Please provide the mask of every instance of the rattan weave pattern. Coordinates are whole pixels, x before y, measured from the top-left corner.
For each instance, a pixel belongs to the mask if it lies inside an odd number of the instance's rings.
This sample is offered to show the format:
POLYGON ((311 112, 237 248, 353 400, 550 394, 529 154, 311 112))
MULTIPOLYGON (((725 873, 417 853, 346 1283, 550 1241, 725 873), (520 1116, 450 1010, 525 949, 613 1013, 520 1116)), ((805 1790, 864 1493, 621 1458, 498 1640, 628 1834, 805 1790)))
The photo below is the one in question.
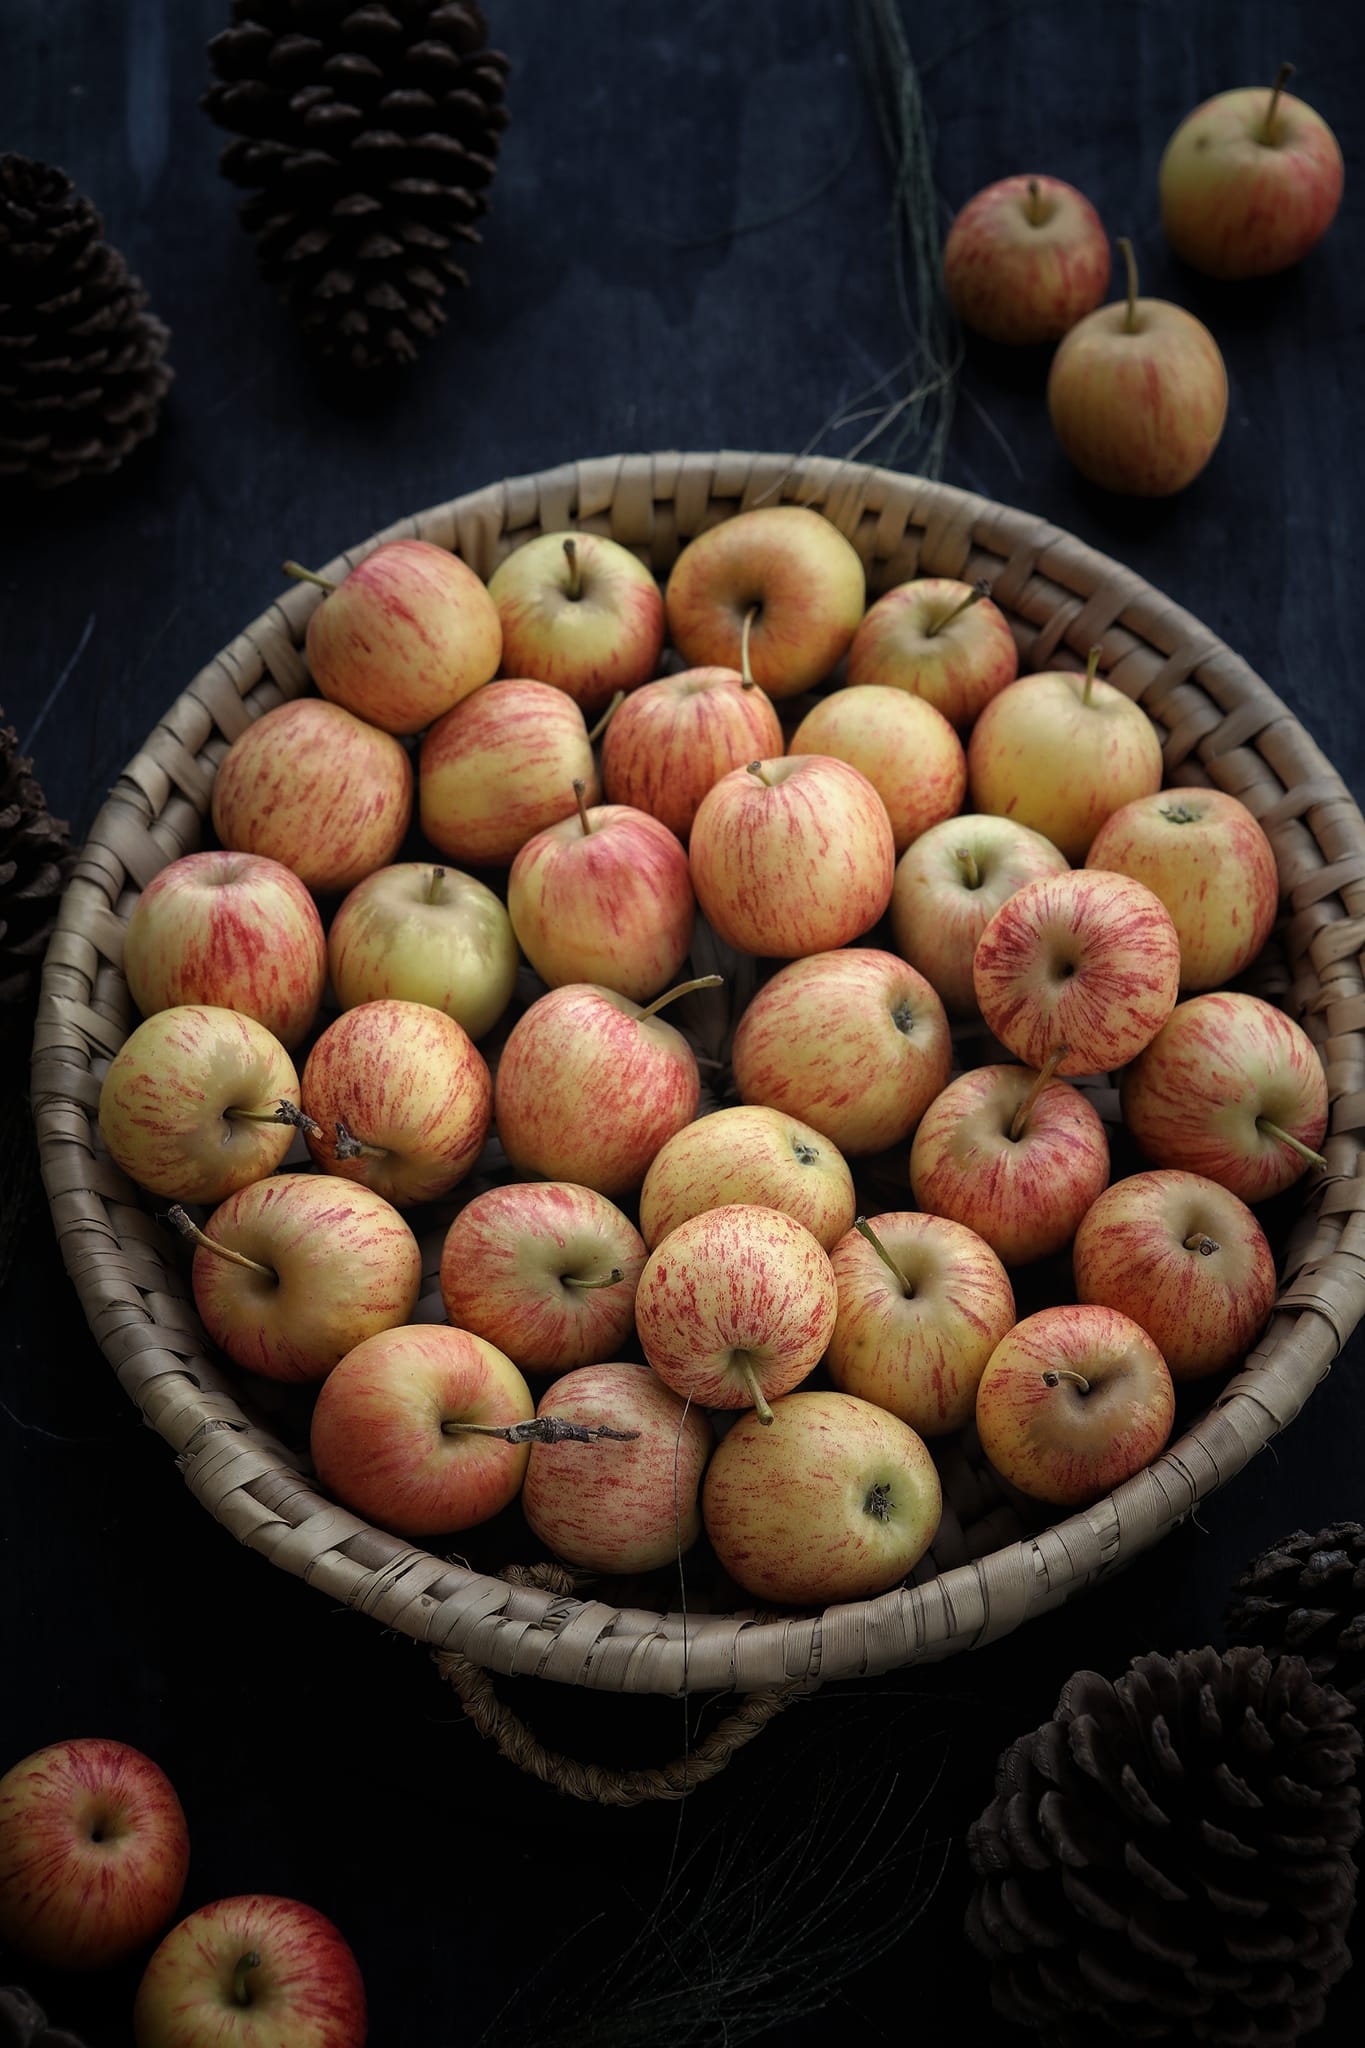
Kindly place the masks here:
POLYGON ((383 539, 414 535, 456 550, 482 575, 535 532, 574 526, 611 534, 663 575, 688 537, 760 501, 810 503, 847 534, 865 560, 872 594, 919 573, 986 579, 1017 633, 1023 669, 1079 663, 1096 642, 1107 674, 1147 709, 1163 731, 1168 781, 1212 783, 1242 798, 1275 844, 1282 885, 1283 982, 1272 991, 1321 1048, 1332 1102, 1327 1171, 1317 1177, 1291 1238, 1278 1308, 1256 1351, 1211 1407, 1155 1464, 1096 1505, 1024 1538, 965 1456, 946 1475, 954 1542, 935 1575, 877 1598, 798 1617, 640 1611, 484 1576, 375 1529, 317 1494, 298 1460, 249 1407, 237 1377, 211 1354, 194 1315, 180 1251, 100 1147, 95 1119, 102 1067, 136 1023, 120 968, 123 926, 138 891, 166 862, 198 846, 217 762, 251 720, 309 684, 300 648, 317 590, 294 586, 189 683, 122 774, 82 851, 46 962, 32 1068, 33 1107, 53 1223, 92 1330, 132 1400, 171 1446, 191 1492, 234 1536, 324 1592, 431 1646, 491 1670, 622 1692, 740 1692, 870 1674, 986 1643, 1107 1575, 1159 1538, 1293 1419, 1365 1308, 1365 1186, 1360 1173, 1365 1118, 1365 821, 1341 779, 1290 712, 1253 671, 1205 628, 1128 570, 1038 519, 959 490, 864 465, 739 452, 634 454, 582 461, 489 486, 401 521, 326 567, 336 577, 383 539))

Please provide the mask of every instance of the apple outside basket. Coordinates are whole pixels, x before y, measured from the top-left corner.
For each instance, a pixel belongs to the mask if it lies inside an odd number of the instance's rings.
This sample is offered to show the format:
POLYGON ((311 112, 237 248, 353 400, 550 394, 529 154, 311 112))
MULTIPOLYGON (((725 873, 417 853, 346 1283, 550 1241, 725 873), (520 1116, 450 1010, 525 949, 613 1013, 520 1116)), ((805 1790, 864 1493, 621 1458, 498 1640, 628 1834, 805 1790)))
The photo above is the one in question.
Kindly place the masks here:
MULTIPOLYGON (((617 1804, 680 1796, 716 1772, 794 1694, 983 1645, 1109 1576, 1166 1533, 1294 1419, 1365 1308, 1365 1197, 1359 1135, 1365 1122, 1365 820, 1332 766, 1269 687, 1204 627, 1127 569, 1037 518, 947 486, 853 462, 726 452, 631 455, 582 461, 489 486, 401 521, 326 566, 337 579, 381 541, 415 536, 457 552, 482 576, 536 533, 578 527, 627 544, 662 578, 690 536, 759 502, 812 505, 849 537, 866 564, 870 597, 917 575, 988 580, 1019 641, 1022 671, 1076 665, 1098 643, 1106 676, 1142 704, 1162 732, 1167 782, 1216 786, 1241 798, 1267 830, 1279 864, 1282 917, 1258 987, 1303 1024, 1324 1057, 1331 1103, 1326 1169, 1308 1182, 1284 1253, 1276 1312, 1242 1370, 1215 1385, 1210 1407, 1153 1464, 1089 1508, 1028 1532, 967 1433, 941 1453, 945 1516, 934 1546, 908 1584, 875 1598, 802 1614, 662 1612, 613 1605, 610 1580, 582 1599, 553 1567, 486 1575, 375 1528, 315 1491, 306 1455, 279 1438, 257 1390, 214 1352, 194 1314, 186 1250, 101 1147, 96 1115, 102 1073, 137 1021, 121 969, 123 927, 140 890, 166 863, 198 847, 216 769, 231 741, 267 710, 310 687, 301 649, 317 589, 293 586, 189 683, 122 774, 83 848, 46 960, 32 1066, 32 1095, 44 1181, 66 1265, 102 1350, 146 1420, 169 1443, 191 1492, 234 1536, 321 1591, 428 1645, 474 1721, 517 1764, 576 1796, 617 1804), (660 1768, 616 1772, 549 1753, 497 1700, 491 1673, 627 1693, 738 1695, 733 1712, 688 1755, 660 1768)), ((442 1316, 435 1278, 443 1227, 423 1233, 425 1313, 442 1316)))

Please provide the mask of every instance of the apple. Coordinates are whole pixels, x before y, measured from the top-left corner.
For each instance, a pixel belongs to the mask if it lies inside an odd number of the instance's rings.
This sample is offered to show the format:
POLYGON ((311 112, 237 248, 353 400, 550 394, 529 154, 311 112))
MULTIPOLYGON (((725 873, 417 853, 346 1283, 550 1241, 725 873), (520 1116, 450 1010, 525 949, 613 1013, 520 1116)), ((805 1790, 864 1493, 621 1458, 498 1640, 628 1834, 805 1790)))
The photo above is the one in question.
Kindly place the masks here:
POLYGON ((1103 1123, 1087 1097, 1052 1074, 1009 1065, 990 1065, 972 1069, 955 1079, 929 1107, 917 1128, 910 1158, 910 1181, 919 1209, 952 1220, 976 1232, 1007 1266, 1017 1266, 1060 1252, 1070 1240, 1081 1219, 1109 1181, 1109 1151, 1103 1123))
POLYGON ((566 691, 588 715, 601 711, 618 691, 632 691, 652 676, 660 655, 664 630, 663 594, 650 571, 626 546, 599 534, 551 532, 537 536, 516 548, 494 571, 487 589, 501 620, 503 674, 514 677, 532 677, 566 691))
POLYGON ((960 811, 967 784, 966 757, 960 740, 947 718, 921 697, 887 685, 864 684, 835 691, 818 701, 793 732, 788 750, 793 754, 827 755, 845 762, 863 772, 881 797, 892 824, 895 853, 900 854, 923 831, 960 811))
POLYGON ((631 1440, 599 1442, 588 1447, 572 1442, 532 1444, 520 1505, 532 1532, 569 1566, 610 1574, 647 1572, 679 1561, 701 1535, 699 1485, 714 1442, 714 1430, 704 1411, 680 1398, 646 1366, 605 1361, 579 1369, 556 1381, 543 1395, 536 1413, 591 1428, 606 1424, 631 1440))
POLYGON ((975 194, 953 219, 944 247, 943 270, 948 299, 962 324, 998 344, 1025 346, 1057 341, 1081 318, 1101 304, 1109 283, 1111 262, 1107 233, 1091 202, 1078 189, 1054 177, 1022 174, 1001 179, 975 194))
POLYGON ((1241 1361, 1260 1334, 1274 1305, 1277 1284, 1274 1258, 1263 1230, 1248 1206, 1217 1182, 1183 1170, 1139 1173, 1114 1183, 1096 1199, 1078 1226, 1072 1251, 1077 1299, 1118 1310, 1139 1324, 1158 1346, 1175 1381, 1201 1378, 1241 1361))
POLYGON ((1160 790, 1164 766, 1160 735, 1140 705, 1096 675, 1099 649, 1092 649, 1084 676, 1055 670, 1016 679, 984 709, 969 739, 967 758, 971 802, 975 811, 1008 817, 1043 834, 1074 864, 1083 860, 1100 826, 1122 805, 1160 790))
POLYGON ((507 906, 515 936, 535 972, 551 987, 582 981, 608 987, 643 1003, 676 980, 692 945, 696 906, 687 856, 675 833, 646 812, 624 805, 587 805, 583 783, 575 784, 579 813, 537 833, 518 851, 508 874, 507 906))
POLYGON ((220 1899, 197 1909, 168 1933, 147 1964, 134 2001, 133 2028, 136 2048, 363 2048, 367 2038, 366 1995, 354 1953, 332 1922, 311 1906, 291 1899, 259 1894, 220 1899))
POLYGON ((768 694, 730 668, 712 666, 690 669, 649 683, 626 698, 611 716, 602 740, 601 772, 608 800, 647 811, 686 842, 702 797, 724 775, 753 759, 775 756, 785 751, 782 727, 768 694))
POLYGON ((364 1183, 399 1208, 435 1199, 459 1184, 474 1167, 489 1132, 493 1088, 488 1066, 462 1027, 443 1012, 425 1004, 386 1000, 363 1004, 343 1013, 324 1031, 309 1054, 302 1077, 302 1100, 315 1128, 305 1134, 312 1158, 324 1171, 364 1183))
POLYGON ((944 1007, 928 981, 898 956, 876 948, 845 947, 790 962, 761 987, 744 1010, 735 1031, 731 1053, 735 1084, 744 1102, 763 1105, 812 1125, 851 1158, 883 1150, 907 1139, 932 1099, 946 1086, 952 1066, 952 1041, 944 1007))
POLYGON ((532 1002, 510 1031, 498 1063, 494 1099, 495 1128, 514 1171, 581 1183, 614 1200, 639 1190, 651 1161, 667 1139, 695 1117, 700 1099, 700 1079, 695 1055, 683 1035, 658 1014, 664 1005, 697 986, 718 986, 720 976, 707 976, 680 985, 644 1008, 623 995, 593 984, 569 984, 532 1002))
POLYGON ((1222 281, 1264 276, 1295 265, 1324 236, 1338 209, 1345 180, 1342 153, 1331 128, 1312 108, 1282 89, 1295 67, 1284 64, 1272 87, 1251 87, 1222 92, 1197 107, 1177 126, 1162 156, 1158 176, 1163 225, 1172 250, 1195 269, 1222 281))
POLYGON ((849 686, 880 685, 911 692, 927 701, 960 730, 970 727, 987 702, 1018 675, 1018 650, 1006 616, 990 599, 986 583, 971 585, 947 578, 916 578, 891 589, 869 607, 848 650, 846 673, 849 686))
POLYGON ((291 869, 308 888, 326 894, 346 892, 368 873, 393 861, 409 828, 414 780, 408 756, 399 741, 336 704, 306 696, 277 707, 255 720, 229 747, 214 778, 211 803, 212 823, 224 847, 274 859, 291 869))
POLYGON ((486 884, 465 873, 420 861, 386 865, 357 884, 334 912, 327 938, 327 958, 334 994, 343 1011, 373 1000, 392 999, 429 1004, 451 1016, 474 1039, 482 1038, 500 1020, 514 992, 520 956, 505 905, 486 884))
POLYGON ((101 1084, 98 1113, 100 1134, 115 1164, 150 1193, 180 1201, 214 1203, 279 1167, 298 1127, 304 1126, 298 1078, 287 1051, 263 1025, 231 1009, 206 1005, 178 1005, 155 1013, 134 1030, 112 1061, 101 1084))
POLYGON ((522 1486, 529 1446, 507 1435, 532 1418, 534 1406, 527 1384, 513 1362, 497 1347, 471 1332, 443 1325, 415 1324, 383 1330, 353 1348, 321 1383, 312 1415, 309 1446, 320 1483, 351 1511, 400 1535, 422 1537, 450 1534, 484 1522, 507 1506, 522 1486))
POLYGON ((702 1495, 704 1526, 723 1568, 756 1599, 806 1605, 866 1599, 901 1582, 929 1549, 942 1516, 942 1491, 937 1471, 923 1440, 897 1416, 845 1392, 809 1390, 786 1395, 774 1405, 774 1426, 766 1430, 754 1414, 741 1416, 718 1445, 707 1472, 702 1495))
POLYGON ((439 1279, 444 1308, 451 1323, 483 1337, 511 1356, 522 1371, 566 1371, 612 1359, 633 1333, 635 1288, 646 1257, 646 1245, 633 1224, 612 1202, 588 1187, 560 1181, 498 1184, 469 1200, 452 1222, 443 1243, 439 1279))
POLYGON ((1069 1509, 1090 1504, 1151 1463, 1168 1440, 1174 1416, 1174 1387, 1160 1350, 1134 1320, 1109 1308, 1087 1304, 1051 1307, 1024 1318, 999 1341, 976 1391, 976 1427, 985 1456, 1007 1481, 1030 1498, 1069 1509))
POLYGON ((775 1108, 741 1106, 721 1109, 689 1123, 666 1141, 647 1170, 639 1198, 640 1226, 645 1245, 653 1249, 682 1222, 705 1211, 737 1203, 752 1203, 779 1210, 804 1225, 828 1252, 851 1225, 856 1205, 851 1173, 841 1153, 820 1132, 775 1108))
POLYGON ((857 551, 832 522, 806 506, 781 505, 753 508, 719 522, 691 540, 679 554, 668 579, 665 600, 668 631, 675 647, 689 666, 724 665, 752 676, 773 700, 795 696, 823 680, 846 651, 865 610, 865 572, 857 551))
POLYGON ((795 755, 754 761, 718 781, 699 804, 688 852, 694 888, 703 916, 725 944, 754 955, 792 959, 839 947, 868 931, 887 909, 894 877, 895 853, 891 822, 876 788, 855 768, 826 756, 795 755))
POLYGON ((1126 876, 1086 868, 1030 882, 1007 899, 982 933, 974 958, 974 981, 981 1014, 991 1032, 1017 1057, 1037 1069, 1058 1052, 1057 1072, 1064 1076, 1105 1072, 1122 1067, 1151 1042, 1176 1006, 1180 962, 1179 943, 1170 915, 1153 891, 1126 876))
POLYGON ((415 1236, 394 1207, 371 1190, 328 1174, 277 1173, 236 1192, 216 1208, 201 1232, 181 1211, 173 1220, 197 1245, 191 1276, 196 1308, 210 1336, 239 1366, 280 1381, 320 1380, 358 1342, 378 1331, 411 1321, 421 1286, 422 1258, 415 1236))
POLYGON ((1153 890, 1172 916, 1180 946, 1180 983, 1184 993, 1220 988, 1243 971, 1260 952, 1273 928, 1279 901, 1279 881, 1274 849, 1254 816, 1236 797, 1214 789, 1171 789, 1125 804, 1104 823, 1086 855, 1086 866, 1127 874, 1153 890))
POLYGON ((896 1212, 859 1220, 831 1252, 838 1297, 837 1315, 825 1364, 837 1388, 884 1408, 926 1438, 951 1433, 973 1420, 977 1385, 996 1344, 1017 1319, 1013 1290, 1001 1260, 978 1233, 949 1219, 915 1212, 896 1212))
POLYGON ((308 617, 305 650, 308 666, 322 696, 392 735, 415 735, 496 674, 502 649, 502 630, 495 601, 479 576, 452 552, 419 539, 400 539, 379 544, 338 583, 286 563, 289 571, 323 587, 329 594, 308 617))
POLYGON ((185 855, 162 868, 141 891, 124 928, 123 967, 132 999, 143 1016, 181 1004, 205 1003, 242 1012, 264 1025, 288 1049, 294 1048, 311 1028, 321 1002, 327 973, 326 941, 319 912, 307 888, 287 866, 257 855, 212 850, 185 855))
POLYGON ((828 1255, 807 1227, 776 1209, 754 1204, 726 1204, 684 1220, 651 1251, 636 1294, 636 1329, 648 1363, 674 1391, 711 1408, 755 1407, 764 1422, 772 1421, 771 1400, 793 1388, 813 1371, 826 1349, 835 1319, 838 1293, 828 1255))
POLYGON ((0 1778, 0 1940, 44 1967, 67 1971, 95 1971, 125 1959, 161 1931, 179 1905, 189 1866, 189 1835, 181 1804, 166 1774, 151 1758, 120 1740, 90 1737, 58 1741, 18 1760, 0 1778))
POLYGON ((569 695, 549 684, 529 679, 507 679, 488 684, 436 722, 423 737, 419 766, 419 805, 422 830, 429 841, 450 860, 486 866, 507 866, 523 844, 539 830, 575 812, 574 782, 583 780, 588 803, 598 802, 600 787, 583 713, 569 695))
POLYGON ((1205 1175, 1250 1204, 1265 1200, 1295 1184, 1312 1165, 1327 1165, 1318 1149, 1326 1133, 1329 1109, 1326 1073, 1316 1047, 1301 1027, 1273 1005, 1249 994, 1216 990, 1180 1002, 1161 1031, 1121 1077, 1120 1096, 1123 1121, 1145 1155, 1158 1165, 1205 1175))
POLYGON ((1065 454, 1085 477, 1109 491, 1144 497, 1169 496, 1185 488, 1205 467, 1221 438, 1228 409, 1228 382, 1222 357, 1209 329, 1186 310, 1167 301, 1138 298, 1136 268, 1129 242, 1119 239, 1128 269, 1128 299, 1094 310, 1069 331, 1058 346, 1048 377, 1047 400, 1052 425, 1065 454))
POLYGON ((937 991, 949 1016, 966 1017, 976 1012, 972 962, 981 933, 1005 900, 1028 881, 1068 871, 1068 860, 1048 838, 1011 818, 979 813, 942 821, 915 840, 897 862, 889 913, 895 948, 937 991))

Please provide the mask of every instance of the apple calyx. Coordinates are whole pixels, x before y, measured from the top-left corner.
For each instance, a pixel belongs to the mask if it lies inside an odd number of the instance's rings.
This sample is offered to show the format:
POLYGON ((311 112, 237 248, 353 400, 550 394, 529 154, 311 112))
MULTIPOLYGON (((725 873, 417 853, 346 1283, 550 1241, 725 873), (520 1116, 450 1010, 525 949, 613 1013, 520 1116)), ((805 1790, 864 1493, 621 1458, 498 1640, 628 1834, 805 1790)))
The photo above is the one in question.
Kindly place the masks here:
POLYGON ((564 1442, 593 1443, 599 1440, 635 1441, 641 1432, 634 1430, 619 1430, 606 1424, 588 1425, 546 1415, 506 1425, 486 1424, 449 1419, 441 1422, 442 1435, 475 1434, 497 1437, 513 1445, 529 1443, 556 1444, 564 1442))
POLYGON ((854 1229, 868 1242, 899 1284, 905 1298, 914 1299, 915 1290, 864 1216, 855 1217, 854 1229))
POLYGON ((757 781, 770 788, 774 786, 763 770, 763 763, 759 760, 755 760, 746 764, 746 771, 755 777, 757 781))
POLYGON ((233 1971, 231 1993, 234 2004, 245 2009, 253 2003, 248 1979, 250 1972, 260 1967, 261 1959, 259 1952, 253 1949, 246 1952, 237 1960, 233 1971))
POLYGON ((651 1018, 666 1005, 683 996, 696 990, 723 986, 724 978, 718 972, 694 978, 676 986, 657 997, 648 1005, 642 1009, 635 1021, 639 1023, 651 1018))
POLYGON ((1083 1375, 1066 1368, 1049 1368, 1044 1370, 1041 1376, 1044 1384, 1049 1387, 1054 1387, 1063 1381, 1074 1383, 1080 1390, 1082 1394, 1088 1394, 1091 1390, 1091 1383, 1083 1375))
POLYGON ((775 1419, 773 1411, 767 1400, 750 1353, 738 1348, 732 1351, 730 1364, 744 1382, 761 1426, 770 1426, 775 1419))
POLYGON ((321 1126, 287 1098, 279 1098, 274 1108, 270 1110, 238 1106, 231 1106, 224 1111, 225 1118, 240 1120, 289 1125, 309 1136, 319 1138, 323 1135, 321 1126))
POLYGON ((978 863, 970 848, 962 847, 954 850, 954 857, 960 865, 965 886, 972 891, 981 887, 981 877, 978 863))
POLYGON ((581 778, 575 778, 572 785, 583 835, 588 837, 593 831, 586 802, 586 781, 581 778))
POLYGON ((1063 1044, 1052 1051, 1037 1074, 1028 1093, 1015 1110, 1006 1135, 1013 1142, 1018 1142, 1025 1132, 1029 1116, 1043 1090, 1055 1077, 1058 1068, 1070 1049, 1063 1044))
POLYGON ((596 1279, 588 1279, 569 1274, 560 1275, 561 1284, 584 1290, 593 1290, 611 1286, 620 1283, 624 1277, 622 1269, 614 1266, 604 1278, 596 1279))
POLYGON ((385 1159, 388 1155, 387 1148, 374 1145, 358 1138, 342 1120, 336 1120, 334 1126, 336 1135, 335 1144, 335 1157, 339 1160, 349 1160, 365 1156, 385 1159))
POLYGON ((885 1482, 873 1484, 863 1503, 864 1511, 880 1522, 889 1522, 893 1507, 890 1484, 885 1482))
POLYGON ((1328 1162, 1324 1155, 1310 1147, 1272 1120, 1264 1116, 1257 1116, 1256 1127, 1261 1133, 1288 1146, 1307 1163, 1326 1168, 1328 1162))
POLYGON ((924 628, 924 637, 934 637, 975 604, 990 595, 991 586, 986 579, 977 579, 969 593, 960 600, 942 617, 924 628))
POLYGON ((1122 331, 1133 334, 1138 331, 1136 312, 1138 277, 1135 255, 1131 240, 1126 237, 1118 237, 1117 245, 1124 258, 1127 277, 1127 309, 1122 331))
POLYGON ((432 868, 423 896, 423 902, 433 904, 440 900, 445 876, 445 869, 438 866, 432 868))
POLYGON ((292 560, 286 560, 282 565, 284 572, 296 580, 309 582, 320 587, 330 594, 339 587, 337 582, 307 568, 292 560))
POLYGON ((588 732, 587 736, 589 745, 594 745, 605 732, 610 721, 624 700, 626 693, 624 689, 618 689, 610 700, 598 721, 588 732))
POLYGON ((1206 1233, 1196 1231, 1183 1240, 1183 1249, 1196 1252, 1207 1258, 1221 1249, 1220 1244, 1206 1233))
POLYGON ((1279 66, 1272 88, 1265 121, 1258 139, 1263 145, 1275 147, 1274 126, 1283 89, 1294 74, 1296 67, 1292 62, 1284 61, 1279 66))
POLYGON ((1099 646, 1092 646, 1088 652, 1087 663, 1081 700, 1083 706, 1090 708, 1093 703, 1093 687, 1097 673, 1102 651, 1099 646))
POLYGON ((279 1275, 270 1267, 212 1238, 194 1223, 183 1206, 176 1204, 168 1212, 168 1219, 180 1234, 197 1246, 210 1251, 227 1261, 237 1264, 277 1284, 279 1275))
POLYGON ((582 594, 582 571, 578 556, 577 541, 570 535, 563 540, 563 551, 568 565, 569 577, 566 594, 571 601, 580 601, 582 594))
POLYGON ((1160 815, 1169 822, 1176 825, 1183 825, 1199 822, 1201 814, 1187 803, 1177 799, 1168 805, 1161 806, 1160 815))

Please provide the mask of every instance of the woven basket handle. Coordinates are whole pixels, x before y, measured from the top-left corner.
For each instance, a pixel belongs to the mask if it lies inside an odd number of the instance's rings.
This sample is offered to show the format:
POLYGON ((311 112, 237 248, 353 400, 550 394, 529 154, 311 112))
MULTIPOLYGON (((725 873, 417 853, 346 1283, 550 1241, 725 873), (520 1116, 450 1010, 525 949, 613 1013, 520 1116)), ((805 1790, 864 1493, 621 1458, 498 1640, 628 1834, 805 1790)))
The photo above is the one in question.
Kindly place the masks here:
POLYGON ((613 1806, 630 1806, 653 1800, 679 1800, 724 1769, 735 1753, 753 1739, 794 1697, 810 1695, 810 1682, 789 1682, 744 1695, 742 1703, 697 1746, 664 1766, 630 1770, 616 1770, 582 1762, 543 1747, 526 1725, 498 1699, 490 1673, 458 1652, 436 1651, 436 1665, 456 1690, 467 1715, 481 1735, 493 1741, 506 1760, 572 1798, 613 1806))

